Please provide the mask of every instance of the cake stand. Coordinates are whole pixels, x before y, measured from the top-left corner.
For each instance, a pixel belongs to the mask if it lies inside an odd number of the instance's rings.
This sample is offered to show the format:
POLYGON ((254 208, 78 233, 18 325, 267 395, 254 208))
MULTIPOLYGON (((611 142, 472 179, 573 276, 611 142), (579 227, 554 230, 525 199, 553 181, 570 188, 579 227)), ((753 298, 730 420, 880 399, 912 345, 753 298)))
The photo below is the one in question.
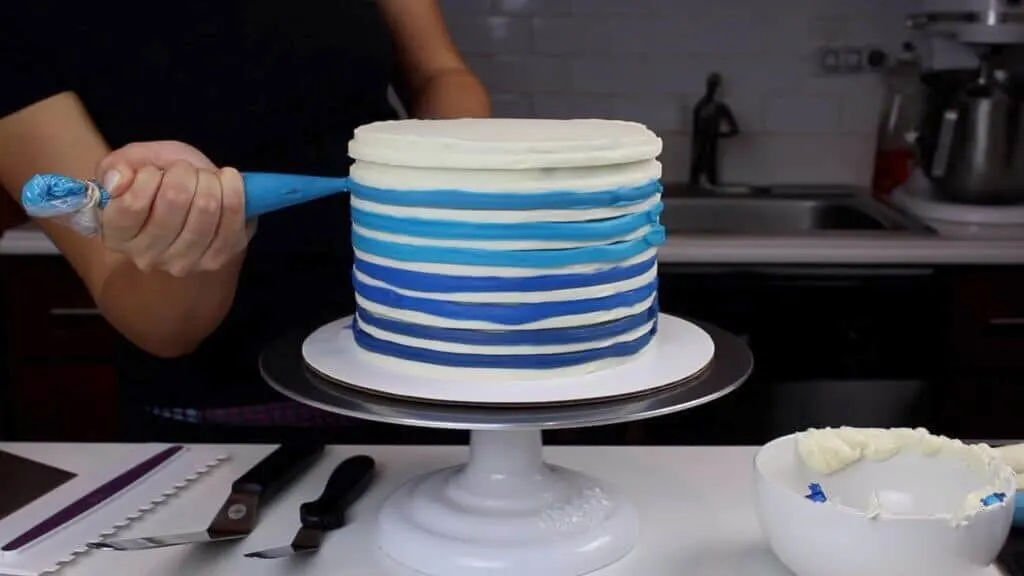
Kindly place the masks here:
MULTIPOLYGON (((533 576, 575 576, 589 573, 619 561, 633 549, 640 531, 636 510, 615 488, 584 474, 544 462, 541 431, 545 429, 576 428, 634 421, 685 410, 718 398, 737 388, 749 375, 753 366, 752 354, 740 339, 711 325, 699 325, 714 344, 713 356, 704 368, 649 392, 590 401, 536 404, 443 403, 366 391, 374 382, 340 382, 309 368, 303 354, 304 333, 280 338, 260 358, 261 373, 273 387, 293 399, 327 411, 373 421, 423 427, 471 430, 470 455, 466 465, 447 468, 413 479, 397 490, 382 506, 378 524, 378 544, 388 556, 415 571, 433 576, 533 576)), ((393 370, 361 378, 396 378, 393 370)), ((620 377, 629 377, 628 367, 620 377)), ((415 374, 401 377, 416 380, 415 374)))

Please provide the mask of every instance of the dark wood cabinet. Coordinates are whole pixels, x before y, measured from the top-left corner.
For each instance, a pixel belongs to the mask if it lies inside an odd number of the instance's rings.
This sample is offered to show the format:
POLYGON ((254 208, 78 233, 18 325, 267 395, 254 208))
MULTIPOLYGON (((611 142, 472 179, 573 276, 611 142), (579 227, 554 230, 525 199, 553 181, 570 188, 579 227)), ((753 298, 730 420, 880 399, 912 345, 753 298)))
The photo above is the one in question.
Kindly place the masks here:
POLYGON ((114 440, 117 432, 117 386, 113 360, 113 331, 99 313, 85 287, 67 263, 59 256, 13 256, 0 259, 10 382, 10 396, 15 430, 19 438, 35 440, 114 440))
POLYGON ((946 348, 936 355, 948 368, 943 377, 940 412, 942 419, 947 425, 943 432, 952 436, 999 439, 1018 439, 1024 437, 1024 421, 1019 414, 1024 402, 1024 267, 968 268, 949 273, 949 292, 945 314, 949 319, 946 334, 946 348))

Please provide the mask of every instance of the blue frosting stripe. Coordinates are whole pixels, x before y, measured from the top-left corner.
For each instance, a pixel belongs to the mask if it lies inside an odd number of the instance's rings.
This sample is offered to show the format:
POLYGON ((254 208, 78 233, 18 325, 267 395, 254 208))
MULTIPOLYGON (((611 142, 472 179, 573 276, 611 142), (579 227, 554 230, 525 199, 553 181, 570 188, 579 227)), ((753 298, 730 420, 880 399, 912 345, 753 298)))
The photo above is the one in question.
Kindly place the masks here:
POLYGON ((399 289, 431 293, 480 292, 533 292, 566 290, 604 285, 629 280, 646 273, 656 266, 658 258, 654 257, 634 264, 611 267, 592 274, 587 273, 557 274, 524 277, 460 276, 421 272, 399 269, 366 261, 357 257, 353 267, 364 275, 399 289))
POLYGON ((565 241, 597 241, 618 238, 657 223, 664 206, 659 202, 648 210, 638 213, 600 220, 576 222, 546 222, 496 223, 444 220, 433 220, 421 218, 392 216, 363 210, 353 207, 351 211, 353 224, 371 230, 398 235, 450 240, 520 240, 565 241))
POLYGON ((507 251, 471 248, 407 245, 368 237, 354 230, 352 234, 353 245, 356 250, 392 260, 443 264, 497 267, 553 268, 584 264, 592 264, 623 261, 640 255, 651 248, 662 244, 665 239, 665 228, 657 224, 642 238, 605 245, 552 250, 507 251))
POLYGON ((353 197, 375 203, 388 205, 446 209, 479 210, 516 210, 606 208, 643 202, 661 193, 663 188, 659 180, 651 180, 639 186, 618 188, 591 192, 569 191, 559 191, 528 193, 475 192, 462 190, 444 189, 415 191, 375 188, 350 179, 349 188, 353 197))
POLYGON ((431 341, 483 346, 538 345, 574 344, 611 339, 641 328, 657 319, 658 310, 655 304, 649 308, 640 313, 615 320, 591 325, 559 328, 524 330, 480 330, 447 328, 423 325, 401 321, 374 314, 361 307, 357 308, 358 323, 397 335, 431 341))
POLYGON ((357 320, 353 325, 353 333, 356 344, 370 352, 401 359, 450 367, 516 369, 550 369, 578 365, 610 358, 630 356, 643 350, 655 335, 656 327, 643 336, 631 341, 590 350, 552 354, 494 355, 452 353, 435 351, 389 342, 375 338, 363 330, 357 320))
POLYGON ((556 302, 502 304, 453 302, 408 296, 387 288, 370 285, 361 281, 353 275, 353 283, 356 294, 369 301, 395 309, 413 310, 429 315, 464 321, 482 321, 505 325, 521 325, 557 317, 595 312, 638 305, 657 293, 657 279, 642 287, 604 297, 556 302))

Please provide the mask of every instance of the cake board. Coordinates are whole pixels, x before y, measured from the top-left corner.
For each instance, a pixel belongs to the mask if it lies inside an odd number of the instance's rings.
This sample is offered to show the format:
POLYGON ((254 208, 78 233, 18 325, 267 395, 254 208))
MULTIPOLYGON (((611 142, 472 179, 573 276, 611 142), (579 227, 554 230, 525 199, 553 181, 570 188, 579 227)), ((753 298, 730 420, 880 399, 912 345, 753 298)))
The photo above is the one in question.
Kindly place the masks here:
MULTIPOLYGON (((409 481, 390 496, 381 509, 378 524, 378 545, 391 559, 430 576, 519 576, 533 573, 548 576, 574 576, 590 573, 623 559, 633 548, 639 535, 639 519, 628 499, 596 478, 544 462, 541 430, 586 427, 640 420, 688 409, 714 400, 737 388, 750 374, 754 361, 744 342, 717 327, 701 324, 698 328, 713 341, 713 359, 694 371, 693 367, 646 393, 629 393, 591 402, 553 402, 529 404, 455 403, 419 400, 366 391, 380 385, 374 382, 337 382, 308 367, 302 353, 306 335, 297 334, 279 339, 260 357, 261 372, 272 386, 289 397, 327 411, 373 421, 424 427, 471 430, 469 463, 433 472, 409 481)), ((663 354, 659 362, 680 365, 677 353, 674 360, 663 354)), ((394 378, 394 371, 382 370, 375 378, 394 378)), ((669 325, 687 321, 663 315, 669 325)), ((631 378, 628 368, 620 376, 631 378)))

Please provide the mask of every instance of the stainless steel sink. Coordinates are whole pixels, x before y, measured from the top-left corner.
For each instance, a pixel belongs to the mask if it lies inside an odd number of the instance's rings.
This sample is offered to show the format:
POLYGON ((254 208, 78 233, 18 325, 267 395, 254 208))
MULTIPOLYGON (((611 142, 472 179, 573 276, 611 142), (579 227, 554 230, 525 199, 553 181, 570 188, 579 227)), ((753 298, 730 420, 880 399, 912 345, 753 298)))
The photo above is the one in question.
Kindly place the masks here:
POLYGON ((664 210, 661 219, 669 234, 784 235, 833 234, 931 234, 929 229, 891 207, 865 195, 854 194, 774 193, 763 189, 752 193, 693 193, 683 196, 663 198, 664 210))

